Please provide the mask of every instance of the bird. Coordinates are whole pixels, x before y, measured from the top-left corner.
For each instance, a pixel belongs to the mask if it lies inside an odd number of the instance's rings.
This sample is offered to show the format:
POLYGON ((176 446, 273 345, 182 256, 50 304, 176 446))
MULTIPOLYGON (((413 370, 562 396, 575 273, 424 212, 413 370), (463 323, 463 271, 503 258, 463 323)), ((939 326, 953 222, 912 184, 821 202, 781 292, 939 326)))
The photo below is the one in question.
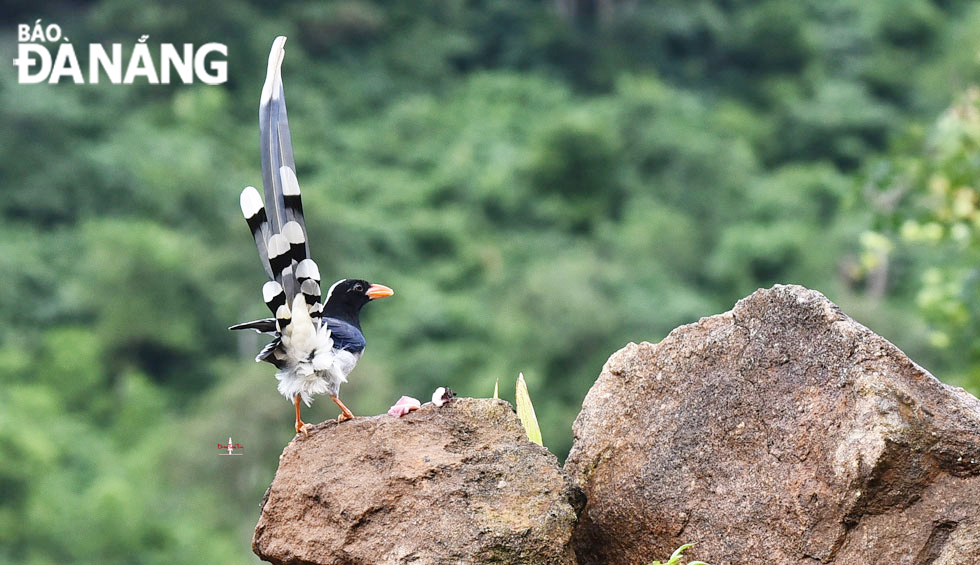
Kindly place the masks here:
POLYGON ((310 406, 314 395, 327 393, 341 410, 338 421, 350 420, 355 416, 339 397, 339 390, 363 354, 366 344, 359 317, 362 307, 372 300, 393 296, 394 292, 390 287, 361 279, 345 278, 332 283, 322 301, 319 268, 311 257, 289 129, 281 72, 286 36, 278 36, 273 43, 260 100, 259 121, 264 200, 253 186, 246 186, 240 194, 240 206, 251 233, 268 280, 262 287, 263 299, 274 316, 233 325, 228 330, 254 330, 274 337, 255 357, 256 362, 268 362, 275 366, 278 391, 295 405, 295 433, 307 436, 312 425, 302 421, 300 403, 310 406))

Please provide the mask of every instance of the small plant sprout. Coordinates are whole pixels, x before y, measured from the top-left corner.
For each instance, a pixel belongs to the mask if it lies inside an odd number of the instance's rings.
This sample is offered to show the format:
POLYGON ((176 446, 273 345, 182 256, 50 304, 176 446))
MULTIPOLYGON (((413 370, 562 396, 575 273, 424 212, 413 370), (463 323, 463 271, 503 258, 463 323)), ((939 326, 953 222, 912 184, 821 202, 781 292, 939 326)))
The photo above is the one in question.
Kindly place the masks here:
MULTIPOLYGON (((670 557, 667 562, 654 561, 649 565, 682 565, 681 560, 683 557, 683 552, 695 545, 693 542, 688 544, 685 544, 677 548, 670 557)), ((702 561, 691 561, 686 565, 709 565, 702 561)))
POLYGON ((492 399, 499 399, 499 392, 498 388, 499 384, 499 379, 498 377, 495 381, 495 382, 492 399))
POLYGON ((541 433, 531 401, 523 374, 524 373, 520 373, 516 386, 516 395, 517 413, 521 422, 524 427, 529 440, 543 446, 541 433))

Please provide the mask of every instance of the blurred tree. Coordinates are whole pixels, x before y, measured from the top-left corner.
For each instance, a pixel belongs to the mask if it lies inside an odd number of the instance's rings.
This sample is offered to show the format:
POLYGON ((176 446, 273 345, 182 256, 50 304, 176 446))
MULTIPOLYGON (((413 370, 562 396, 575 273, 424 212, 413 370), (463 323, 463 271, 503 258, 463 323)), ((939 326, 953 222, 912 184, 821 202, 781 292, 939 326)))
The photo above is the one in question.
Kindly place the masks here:
MULTIPOLYGON (((255 110, 270 42, 279 33, 290 36, 284 74, 297 161, 314 253, 325 278, 352 275, 390 284, 398 296, 364 312, 370 349, 343 393, 357 414, 380 413, 403 393, 426 399, 434 387, 447 384, 463 395, 486 396, 524 370, 547 446, 563 457, 571 445, 570 424, 608 354, 629 341, 657 340, 678 325, 730 308, 735 299, 773 282, 799 282, 821 290, 921 361, 954 373, 977 390, 976 192, 977 95, 971 91, 930 130, 914 125, 933 119, 954 92, 978 81, 979 5, 961 0, 696 1, 346 0, 285 3, 99 0, 38 8, 16 1, 5 14, 0 49, 14 51, 16 23, 39 18, 61 24, 76 44, 123 42, 222 43, 228 45, 229 79, 225 85, 19 85, 10 64, 0 69, 0 179, 0 485, 0 563, 240 563, 246 560, 255 507, 276 468, 276 456, 290 436, 290 405, 276 394, 271 369, 251 362, 261 337, 225 331, 231 323, 264 315, 262 275, 236 204, 242 186, 260 183, 255 110), (243 458, 221 458, 215 445, 231 435, 247 447, 243 458), (854 186, 866 175, 865 198, 855 198, 854 186)), ((335 417, 329 401, 313 406, 311 419, 335 417)))
POLYGON ((958 377, 962 383, 975 388, 980 387, 980 348, 974 339, 980 327, 980 229, 980 197, 975 187, 980 176, 980 88, 971 88, 961 95, 952 107, 945 111, 928 131, 916 130, 888 159, 875 164, 864 192, 876 209, 878 232, 864 237, 865 270, 887 278, 889 289, 912 297, 931 327, 929 341, 933 346, 958 352, 962 357, 956 368, 967 373, 958 377), (896 271, 891 265, 897 262, 912 262, 916 267, 896 271))

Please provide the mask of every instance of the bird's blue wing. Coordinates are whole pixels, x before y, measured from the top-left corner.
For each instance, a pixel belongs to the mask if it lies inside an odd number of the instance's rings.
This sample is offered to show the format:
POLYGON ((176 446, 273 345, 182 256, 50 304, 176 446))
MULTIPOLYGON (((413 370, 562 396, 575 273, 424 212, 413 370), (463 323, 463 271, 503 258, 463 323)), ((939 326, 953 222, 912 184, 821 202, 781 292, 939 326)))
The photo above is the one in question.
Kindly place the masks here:
POLYGON ((366 346, 366 342, 363 333, 354 325, 336 318, 328 317, 324 317, 323 321, 331 332, 331 336, 334 341, 334 348, 339 349, 343 349, 355 353, 362 352, 366 346))

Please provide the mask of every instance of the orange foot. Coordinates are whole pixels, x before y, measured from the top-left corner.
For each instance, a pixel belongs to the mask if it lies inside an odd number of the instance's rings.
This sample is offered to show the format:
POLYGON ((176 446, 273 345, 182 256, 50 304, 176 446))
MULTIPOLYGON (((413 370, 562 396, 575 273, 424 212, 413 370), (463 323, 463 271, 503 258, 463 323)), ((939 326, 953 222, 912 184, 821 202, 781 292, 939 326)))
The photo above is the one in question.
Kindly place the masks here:
POLYGON ((309 431, 312 427, 312 424, 305 423, 301 420, 300 413, 300 405, 301 397, 300 395, 296 395, 293 400, 294 400, 296 418, 295 423, 295 429, 297 434, 301 434, 305 437, 309 435, 309 431))
POLYGON ((295 424, 295 429, 297 434, 301 434, 304 436, 309 436, 309 430, 314 426, 309 423, 305 423, 299 420, 297 420, 295 424))
POLYGON ((354 418, 353 414, 336 395, 331 395, 331 399, 341 408, 342 412, 338 417, 338 422, 343 422, 354 418))

